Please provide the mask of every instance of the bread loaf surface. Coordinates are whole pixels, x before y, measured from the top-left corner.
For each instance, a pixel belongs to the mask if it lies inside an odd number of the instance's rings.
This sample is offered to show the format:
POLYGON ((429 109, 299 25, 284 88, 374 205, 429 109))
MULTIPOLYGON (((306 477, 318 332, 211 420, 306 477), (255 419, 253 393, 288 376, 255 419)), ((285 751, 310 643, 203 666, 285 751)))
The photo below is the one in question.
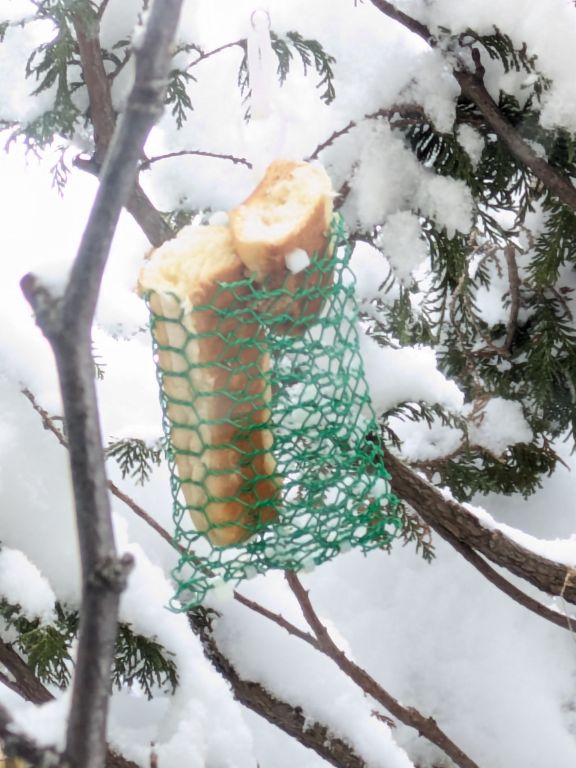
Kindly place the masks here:
POLYGON ((270 384, 267 376, 270 364, 262 327, 249 306, 250 287, 245 279, 245 266, 235 250, 228 226, 187 226, 177 237, 156 250, 140 273, 140 290, 146 293, 153 316, 153 334, 156 340, 176 465, 183 495, 197 529, 205 532, 212 544, 221 547, 240 543, 255 533, 259 526, 274 520, 277 514, 275 505, 280 485, 272 452, 273 437, 269 427, 270 384))

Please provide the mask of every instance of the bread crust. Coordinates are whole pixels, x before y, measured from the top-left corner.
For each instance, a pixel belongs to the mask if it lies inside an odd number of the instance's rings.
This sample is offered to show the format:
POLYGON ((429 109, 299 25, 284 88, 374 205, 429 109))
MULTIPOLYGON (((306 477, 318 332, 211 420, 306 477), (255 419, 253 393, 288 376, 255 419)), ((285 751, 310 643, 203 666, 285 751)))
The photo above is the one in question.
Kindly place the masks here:
POLYGON ((229 290, 224 284, 243 281, 246 269, 234 250, 227 227, 197 227, 189 247, 180 249, 171 241, 153 254, 151 262, 140 273, 140 289, 147 294, 153 316, 152 331, 158 346, 158 363, 161 370, 177 470, 185 500, 197 529, 204 532, 214 546, 223 547, 241 543, 277 516, 275 505, 280 485, 272 452, 273 437, 268 425, 270 392, 268 373, 270 363, 260 323, 252 316, 242 314, 241 323, 235 314, 250 291, 249 286, 240 284, 229 290))
POLYGON ((236 251, 258 284, 267 291, 277 291, 277 296, 261 302, 259 308, 265 321, 275 333, 300 334, 317 320, 325 301, 326 288, 332 283, 333 275, 328 263, 332 255, 327 246, 333 207, 333 192, 330 179, 321 167, 302 162, 279 160, 271 164, 262 180, 243 204, 230 211, 229 220, 236 251), (311 262, 311 266, 293 275, 286 266, 286 256, 296 249, 304 249, 311 262))

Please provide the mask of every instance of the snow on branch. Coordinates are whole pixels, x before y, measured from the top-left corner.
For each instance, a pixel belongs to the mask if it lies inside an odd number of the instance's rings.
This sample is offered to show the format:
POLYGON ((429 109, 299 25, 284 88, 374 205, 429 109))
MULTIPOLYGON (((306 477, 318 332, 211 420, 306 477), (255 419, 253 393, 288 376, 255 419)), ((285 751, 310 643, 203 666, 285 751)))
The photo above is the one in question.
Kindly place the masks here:
MULTIPOLYGON (((525 166, 554 194, 565 204, 576 211, 576 189, 569 180, 536 154, 530 145, 523 139, 515 128, 503 114, 486 88, 483 79, 484 70, 479 61, 479 52, 473 52, 475 71, 471 72, 459 68, 453 69, 453 75, 460 87, 462 95, 474 103, 482 115, 486 123, 496 134, 516 159, 525 166)), ((372 4, 388 17, 397 21, 407 29, 424 39, 431 47, 435 47, 437 43, 431 31, 422 23, 397 9, 394 5, 386 0, 369 0, 372 4)))

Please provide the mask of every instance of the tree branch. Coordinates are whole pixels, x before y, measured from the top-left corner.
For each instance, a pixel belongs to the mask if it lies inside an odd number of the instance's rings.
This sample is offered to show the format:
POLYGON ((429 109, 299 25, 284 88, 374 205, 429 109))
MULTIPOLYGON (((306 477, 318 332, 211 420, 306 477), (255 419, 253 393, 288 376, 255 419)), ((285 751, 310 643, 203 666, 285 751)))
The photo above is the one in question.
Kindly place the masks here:
POLYGON ((142 161, 141 166, 141 170, 145 170, 151 167, 151 165, 160 161, 167 159, 185 156, 198 156, 229 161, 235 164, 243 165, 249 168, 253 167, 252 163, 245 158, 227 154, 215 153, 207 151, 197 150, 182 150, 159 155, 142 161))
MULTIPOLYGON (((488 125, 505 145, 518 162, 525 166, 554 194, 569 207, 576 211, 576 189, 569 180, 536 154, 530 145, 524 141, 515 128, 502 113, 486 89, 482 77, 482 68, 478 67, 474 73, 457 69, 453 69, 453 75, 460 86, 462 94, 476 105, 488 125)), ((436 46, 436 41, 430 30, 422 23, 400 11, 391 3, 386 0, 370 0, 372 4, 388 17, 395 20, 427 42, 432 47, 436 46)))
MULTIPOLYGON (((15 683, 9 687, 25 700, 40 705, 53 700, 53 695, 34 674, 23 659, 15 652, 11 646, 5 643, 0 638, 0 661, 12 675, 15 683)), ((105 768, 137 768, 135 763, 128 760, 121 755, 108 749, 106 753, 105 768)))
MULTIPOLYGON (((139 505, 129 496, 120 489, 116 484, 111 481, 107 481, 107 486, 110 492, 127 506, 148 525, 152 528, 171 546, 177 549, 182 553, 185 551, 183 547, 179 547, 167 531, 139 505)), ((64 435, 48 412, 40 406, 32 392, 25 387, 22 392, 29 401, 36 412, 40 415, 44 429, 50 431, 64 448, 68 449, 68 444, 64 435)))
POLYGON ((352 120, 340 129, 336 130, 324 141, 318 145, 306 159, 308 162, 317 159, 324 150, 330 146, 339 138, 347 134, 359 125, 361 121, 383 118, 389 119, 395 115, 398 115, 411 121, 416 120, 423 120, 425 117, 425 112, 419 105, 413 104, 398 104, 388 108, 379 110, 373 113, 364 115, 360 120, 352 120))
POLYGON ((100 768, 105 758, 105 741, 111 666, 114 657, 119 598, 132 562, 131 557, 117 558, 114 541, 90 347, 91 328, 103 273, 120 212, 133 188, 144 143, 151 128, 162 112, 170 58, 170 48, 176 29, 182 0, 154 0, 141 48, 137 50, 135 83, 105 159, 98 191, 63 297, 54 297, 32 274, 23 277, 22 288, 33 308, 39 325, 51 344, 56 360, 62 394, 77 518, 82 571, 83 589, 78 648, 66 742, 66 756, 73 768, 100 768))
POLYGON ((505 594, 516 602, 542 618, 568 631, 573 631, 572 620, 568 615, 564 615, 547 607, 518 588, 506 579, 486 562, 472 547, 461 541, 442 526, 442 537, 488 580, 505 594))
MULTIPOLYGON (((101 14, 97 14, 82 6, 82 9, 74 13, 72 17, 79 48, 81 65, 90 105, 90 118, 94 128, 95 151, 90 163, 75 162, 75 166, 99 176, 102 163, 110 144, 116 123, 116 114, 113 107, 110 85, 104 65, 99 37, 100 28, 99 24, 101 14)), ((141 227, 152 244, 157 247, 173 236, 173 232, 160 214, 152 204, 136 180, 134 179, 133 188, 125 203, 127 209, 141 227)), ((100 10, 106 8, 104 3, 100 10)))
POLYGON ((277 727, 317 754, 336 768, 365 768, 365 761, 353 751, 351 746, 331 732, 328 727, 307 717, 303 710, 275 697, 259 684, 242 679, 229 660, 221 653, 212 636, 209 624, 199 621, 197 616, 191 612, 189 619, 193 629, 202 642, 206 656, 218 671, 231 685, 234 696, 239 702, 277 727))
POLYGON ((455 70, 453 74, 460 86, 462 94, 475 104, 483 116, 487 125, 493 130, 515 158, 533 172, 536 177, 554 194, 564 203, 576 211, 576 189, 570 181, 535 153, 531 146, 524 141, 514 127, 501 112, 484 85, 483 81, 477 74, 455 70))
POLYGON ((507 325, 506 338, 504 343, 504 347, 510 354, 518 326, 518 320, 521 302, 521 281, 517 264, 514 244, 510 243, 505 246, 504 250, 507 266, 510 302, 510 315, 507 325))
POLYGON ((477 764, 466 755, 439 727, 433 717, 426 717, 413 707, 406 707, 385 690, 364 670, 347 657, 345 653, 335 644, 327 630, 320 620, 313 607, 308 594, 294 572, 285 571, 285 577, 300 606, 304 617, 317 638, 321 651, 335 663, 347 677, 348 677, 366 693, 388 710, 392 715, 406 725, 417 730, 419 734, 440 748, 459 768, 478 768, 477 764))
POLYGON ((391 3, 386 0, 370 0, 372 4, 388 17, 398 22, 415 34, 419 36, 433 48, 436 44, 436 40, 427 26, 399 10, 391 3))
POLYGON ((53 700, 53 696, 40 680, 35 676, 26 663, 14 650, 11 646, 7 644, 0 638, 0 662, 10 673, 14 679, 17 692, 23 698, 36 704, 43 704, 53 700))
POLYGON ((440 491, 422 478, 385 449, 384 461, 391 475, 390 483, 393 491, 406 502, 440 535, 451 543, 455 540, 483 555, 488 559, 549 594, 558 596, 562 595, 566 601, 576 604, 576 576, 574 569, 537 554, 519 544, 502 532, 485 527, 479 519, 463 505, 445 498, 440 491), (446 534, 450 534, 455 538, 451 539, 446 534))

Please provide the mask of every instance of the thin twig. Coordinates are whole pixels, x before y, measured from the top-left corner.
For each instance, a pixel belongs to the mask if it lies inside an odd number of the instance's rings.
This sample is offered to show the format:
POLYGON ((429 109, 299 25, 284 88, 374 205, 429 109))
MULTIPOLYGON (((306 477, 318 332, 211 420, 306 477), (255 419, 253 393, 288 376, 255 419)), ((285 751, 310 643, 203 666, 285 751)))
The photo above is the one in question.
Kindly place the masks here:
POLYGON ((402 723, 417 730, 419 734, 441 749, 459 768, 478 768, 477 764, 467 755, 445 734, 432 717, 426 717, 414 708, 404 706, 363 669, 353 662, 335 643, 314 609, 308 593, 304 588, 295 573, 287 571, 285 577, 291 590, 296 598, 306 621, 316 636, 322 652, 334 662, 341 670, 346 675, 368 695, 378 702, 402 723))
POLYGON ((507 326, 507 331, 504 345, 509 354, 512 350, 512 346, 518 327, 518 320, 520 308, 520 292, 521 284, 514 245, 510 242, 504 249, 507 266, 509 287, 510 303, 510 313, 507 326))
MULTIPOLYGON (((409 104, 398 104, 391 107, 378 110, 376 112, 364 115, 362 118, 350 121, 342 128, 334 131, 328 138, 317 146, 310 155, 307 156, 306 160, 311 161, 317 159, 323 151, 336 142, 336 140, 347 134, 359 125, 362 121, 385 118, 390 120, 395 114, 407 119, 411 125, 416 120, 420 121, 425 118, 425 112, 419 105, 407 103, 409 104)), ((392 127, 405 127, 406 121, 395 121, 392 127)))
POLYGON ((153 164, 163 160, 185 156, 198 156, 229 161, 235 164, 240 164, 249 168, 253 167, 252 163, 245 158, 236 156, 229 154, 216 153, 200 150, 181 150, 160 155, 148 158, 141 163, 140 170, 147 170, 153 164))
POLYGON ((317 641, 310 633, 304 632, 287 620, 281 615, 273 612, 269 610, 257 603, 247 598, 234 590, 234 598, 239 602, 254 612, 268 619, 282 628, 292 635, 302 640, 318 650, 321 650, 317 641))
POLYGON ((437 44, 435 39, 428 27, 422 23, 399 10, 391 3, 386 0, 370 0, 374 6, 378 8, 383 13, 389 17, 397 21, 412 32, 420 37, 431 46, 435 46, 437 44))
MULTIPOLYGON (((116 484, 111 481, 107 481, 108 488, 112 494, 127 506, 148 525, 152 528, 171 546, 183 554, 186 550, 175 542, 173 538, 160 524, 129 496, 120 489, 116 484)), ((44 429, 49 430, 63 447, 68 448, 67 442, 63 433, 58 427, 48 412, 40 406, 32 392, 26 388, 21 391, 29 401, 36 412, 40 415, 44 429)))
POLYGON ((207 52, 202 51, 196 47, 195 50, 198 56, 187 68, 188 71, 203 61, 227 49, 235 47, 239 47, 244 50, 246 42, 243 38, 235 41, 225 44, 207 52))

